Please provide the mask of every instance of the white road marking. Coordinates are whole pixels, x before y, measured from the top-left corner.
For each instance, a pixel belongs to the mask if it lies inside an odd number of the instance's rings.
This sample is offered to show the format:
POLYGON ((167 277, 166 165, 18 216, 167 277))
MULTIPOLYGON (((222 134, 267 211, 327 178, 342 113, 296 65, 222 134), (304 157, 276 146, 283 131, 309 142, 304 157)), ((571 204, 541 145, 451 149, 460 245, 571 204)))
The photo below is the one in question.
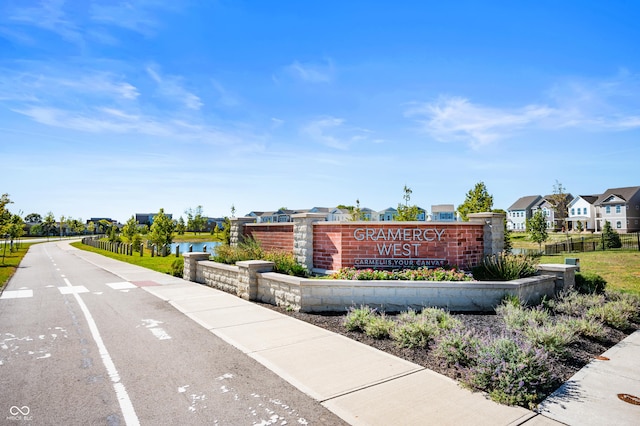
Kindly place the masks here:
MULTIPOLYGON (((124 420, 127 425, 139 425, 139 420, 125 387, 120 381, 120 376, 110 355, 102 339, 97 326, 89 310, 80 296, 77 292, 72 292, 84 315, 89 327, 91 333, 98 348, 102 360, 113 385, 122 413, 124 420)), ((73 288, 68 279, 64 278, 65 283, 69 288, 73 288)))
POLYGON ((24 298, 28 298, 33 297, 33 290, 5 290, 0 297, 0 299, 5 299, 24 298))
POLYGON ((171 339, 171 336, 167 334, 165 330, 161 329, 163 328, 155 327, 157 328, 151 328, 149 329, 155 337, 159 339, 160 340, 166 340, 171 339))
POLYGON ((104 293, 102 292, 95 292, 93 294, 97 295, 101 295, 104 293))
POLYGON ((186 385, 179 387, 178 390, 179 393, 183 393, 186 392, 186 388, 190 387, 188 386, 190 385, 186 385))
MULTIPOLYGON (((58 287, 59 290, 61 294, 73 294, 86 293, 90 291, 85 287, 83 286, 71 286, 70 284, 66 287, 58 287)), ((68 281, 65 277, 65 282, 69 282, 68 281)))
POLYGON ((137 288, 135 285, 128 282, 120 282, 116 283, 107 283, 106 285, 110 287, 115 290, 121 290, 128 289, 137 288))

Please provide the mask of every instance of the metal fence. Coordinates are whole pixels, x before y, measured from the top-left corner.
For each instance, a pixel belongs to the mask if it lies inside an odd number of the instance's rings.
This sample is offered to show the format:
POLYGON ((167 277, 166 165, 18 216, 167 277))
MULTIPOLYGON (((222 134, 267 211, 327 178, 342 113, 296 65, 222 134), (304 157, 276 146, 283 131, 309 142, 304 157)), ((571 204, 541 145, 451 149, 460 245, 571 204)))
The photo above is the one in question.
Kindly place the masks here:
MULTIPOLYGON (((565 252, 582 252, 610 250, 612 249, 605 247, 603 235, 598 235, 581 237, 570 237, 565 241, 552 244, 546 244, 544 248, 544 254, 548 255, 557 254, 565 252)), ((619 234, 621 242, 621 249, 640 250, 640 233, 634 233, 630 234, 619 234)))

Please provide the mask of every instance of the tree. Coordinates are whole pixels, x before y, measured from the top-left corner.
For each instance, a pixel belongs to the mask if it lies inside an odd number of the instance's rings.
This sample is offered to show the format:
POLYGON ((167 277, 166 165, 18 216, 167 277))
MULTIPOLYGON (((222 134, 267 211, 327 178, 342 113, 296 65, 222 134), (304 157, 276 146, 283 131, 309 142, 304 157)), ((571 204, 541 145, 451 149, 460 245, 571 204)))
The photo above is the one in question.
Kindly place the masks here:
POLYGON ((538 210, 530 219, 528 219, 526 223, 527 231, 529 234, 532 241, 539 244, 539 248, 541 251, 541 246, 548 238, 546 216, 542 211, 538 210))
POLYGON ((584 229, 582 221, 577 221, 576 228, 577 226, 577 231, 581 233, 584 229))
POLYGON ((61 217, 60 215, 59 228, 59 234, 62 239, 63 236, 65 231, 64 230, 64 226, 66 222, 67 218, 63 215, 61 217))
POLYGON ((125 239, 127 243, 132 243, 135 237, 135 236, 139 234, 138 225, 137 221, 135 220, 135 216, 132 215, 125 224, 122 229, 122 234, 125 239))
POLYGON ((475 185, 475 187, 466 194, 465 201, 456 209, 464 221, 468 221, 468 215, 472 213, 489 212, 492 210, 493 204, 493 196, 489 194, 485 185, 482 181, 475 185))
POLYGON ((185 211, 185 213, 187 216, 187 230, 193 231, 197 233, 201 232, 205 226, 207 221, 206 217, 203 216, 203 209, 201 204, 194 209, 190 208, 185 211))
POLYGON ((571 200, 564 187, 557 179, 553 187, 553 194, 548 197, 554 211, 554 221, 556 226, 562 228, 564 232, 567 228, 566 220, 568 216, 568 205, 571 200))
POLYGON ((403 205, 399 203, 397 210, 398 213, 394 216, 394 220, 399 221, 417 221, 420 211, 419 207, 415 205, 409 206, 408 204, 411 197, 412 191, 409 187, 405 185, 403 189, 404 193, 403 198, 405 200, 405 204, 403 205))
POLYGON ((52 232, 55 228, 55 218, 54 214, 50 211, 45 216, 42 223, 43 228, 43 232, 47 235, 48 240, 52 232))
POLYGON ((15 215, 11 215, 9 222, 5 227, 5 232, 9 235, 10 241, 10 251, 13 252, 14 250, 14 240, 20 238, 24 233, 24 223, 22 218, 17 214, 13 214, 15 215))
POLYGON ((89 223, 87 225, 87 229, 90 234, 94 234, 95 232, 96 226, 94 222, 93 221, 89 221, 89 223))
POLYGON ((153 224, 151 226, 150 231, 149 240, 158 247, 170 246, 173 241, 173 235, 175 228, 175 223, 164 213, 164 209, 162 207, 154 218, 153 224))
POLYGON ((0 236, 3 236, 8 233, 7 228, 9 226, 11 219, 11 214, 6 206, 9 204, 14 203, 10 199, 8 194, 5 193, 0 196, 0 236))
POLYGON ((350 221, 363 221, 367 220, 364 213, 361 209, 360 205, 360 201, 358 198, 356 201, 356 207, 350 206, 351 208, 350 210, 348 205, 344 207, 349 210, 351 213, 350 221))
POLYGON ((110 230, 113 225, 112 223, 105 219, 101 219, 98 223, 97 228, 98 229, 98 233, 103 234, 107 234, 111 231, 110 230))
POLYGON ((42 217, 40 214, 36 213, 32 213, 24 217, 24 221, 27 223, 38 223, 42 222, 42 217))
POLYGON ((619 234, 612 227, 609 221, 605 221, 603 228, 602 235, 603 244, 605 249, 616 248, 621 248, 622 246, 621 240, 619 234))
POLYGON ((176 231, 178 235, 184 235, 184 234, 186 230, 186 225, 184 220, 182 216, 178 219, 178 221, 176 225, 176 231))

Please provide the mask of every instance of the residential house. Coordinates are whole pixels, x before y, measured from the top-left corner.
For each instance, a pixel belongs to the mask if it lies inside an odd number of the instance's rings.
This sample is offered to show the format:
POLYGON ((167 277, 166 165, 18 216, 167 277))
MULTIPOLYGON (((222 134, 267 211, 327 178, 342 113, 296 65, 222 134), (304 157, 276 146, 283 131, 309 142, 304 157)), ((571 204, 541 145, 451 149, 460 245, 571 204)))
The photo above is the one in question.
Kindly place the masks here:
POLYGON ((453 204, 442 204, 438 205, 432 205, 431 216, 431 221, 444 222, 452 222, 456 221, 456 213, 455 208, 453 204))
POLYGON ((579 195, 570 202, 568 206, 568 223, 569 229, 575 231, 579 229, 578 223, 581 223, 583 231, 587 231, 594 232, 596 229, 596 212, 595 203, 599 197, 599 195, 579 195))
MULTIPOLYGON (((556 212, 556 204, 554 200, 555 195, 545 195, 532 209, 533 214, 539 210, 543 212, 547 219, 547 229, 551 231, 559 231, 564 230, 565 224, 565 220, 568 215, 566 211, 562 212, 556 212)), ((565 196, 564 205, 567 206, 575 198, 570 194, 564 194, 565 196)))
POLYGON ((520 198, 507 209, 507 228, 511 231, 523 232, 526 231, 526 223, 533 215, 533 210, 542 199, 541 195, 534 195, 530 196, 525 196, 520 198))
POLYGON ((382 221, 393 221, 398 212, 397 209, 393 208, 394 207, 390 207, 388 208, 378 212, 379 219, 377 220, 382 221))
POLYGON ((605 221, 610 222, 613 229, 621 233, 637 232, 640 231, 640 186, 635 187, 613 188, 606 191, 600 195, 595 203, 596 213, 596 224, 597 230, 602 230, 605 221))

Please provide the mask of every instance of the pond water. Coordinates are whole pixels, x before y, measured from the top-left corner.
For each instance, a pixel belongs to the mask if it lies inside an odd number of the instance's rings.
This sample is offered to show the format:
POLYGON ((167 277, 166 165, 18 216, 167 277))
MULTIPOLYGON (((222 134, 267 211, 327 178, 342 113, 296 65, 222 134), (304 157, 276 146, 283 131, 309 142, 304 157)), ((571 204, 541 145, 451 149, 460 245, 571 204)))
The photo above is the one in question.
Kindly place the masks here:
POLYGON ((191 244, 193 252, 200 252, 204 251, 202 247, 206 246, 206 251, 209 253, 213 253, 213 248, 221 244, 220 242, 216 241, 214 242, 189 242, 171 243, 171 253, 175 253, 176 246, 178 246, 181 254, 184 253, 189 252, 189 247, 191 244))

